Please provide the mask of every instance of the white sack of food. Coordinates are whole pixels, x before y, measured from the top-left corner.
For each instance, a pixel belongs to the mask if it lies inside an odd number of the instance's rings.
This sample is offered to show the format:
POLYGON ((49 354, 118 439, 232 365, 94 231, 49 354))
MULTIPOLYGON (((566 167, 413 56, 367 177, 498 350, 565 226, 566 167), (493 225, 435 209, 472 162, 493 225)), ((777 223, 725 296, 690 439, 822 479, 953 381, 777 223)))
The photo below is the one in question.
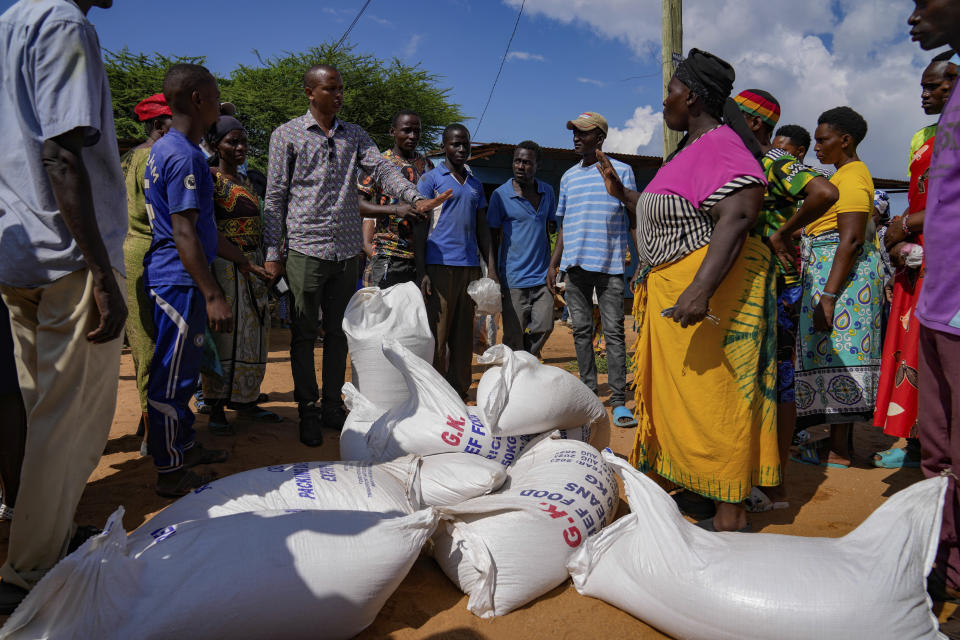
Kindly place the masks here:
POLYGON ((408 398, 408 389, 402 378, 386 361, 381 350, 381 342, 385 339, 397 340, 418 357, 432 363, 434 352, 434 339, 430 330, 425 306, 421 292, 414 282, 406 282, 384 289, 374 287, 362 288, 353 295, 345 311, 342 326, 347 338, 351 361, 355 372, 353 382, 366 398, 384 410, 401 403, 408 398))
POLYGON ((420 475, 420 494, 423 507, 439 507, 457 505, 469 499, 490 493, 501 487, 506 479, 506 468, 498 460, 487 460, 467 453, 457 452, 425 456, 421 458, 420 475))
POLYGON ((567 564, 575 586, 581 594, 599 598, 629 613, 675 638, 693 640, 786 640, 871 638, 905 640, 938 637, 937 618, 932 615, 924 584, 937 550, 943 499, 947 484, 945 477, 927 479, 896 493, 855 530, 841 538, 800 537, 772 534, 707 532, 683 519, 674 501, 652 480, 606 451, 605 458, 623 478, 631 512, 582 546, 567 564))
POLYGON ((179 524, 138 554, 130 552, 123 528, 121 508, 110 517, 104 533, 94 537, 54 567, 31 592, 0 631, 0 639, 138 639, 146 640, 236 638, 351 638, 369 625, 407 573, 436 525, 438 515, 432 508, 401 517, 358 511, 253 512, 179 524))
MULTIPOLYGON (((383 354, 405 379, 409 389, 409 397, 405 402, 389 410, 374 422, 367 434, 367 442, 370 458, 376 460, 389 460, 409 454, 426 455, 459 451, 474 454, 509 466, 533 437, 529 435, 497 437, 493 435, 486 419, 477 407, 467 407, 453 388, 430 364, 416 357, 396 341, 384 341, 383 354)), ((590 435, 589 424, 561 434, 569 439, 588 440, 590 435)))
POLYGON ((419 459, 415 456, 407 456, 388 462, 375 464, 367 462, 308 462, 274 465, 225 476, 200 487, 175 501, 130 535, 130 549, 137 550, 145 548, 155 539, 164 536, 173 525, 189 521, 214 518, 245 512, 293 509, 378 511, 396 516, 409 514, 421 508, 419 489, 419 459))
POLYGON ((498 493, 473 499, 443 511, 454 519, 442 522, 434 536, 434 557, 446 575, 469 597, 468 610, 483 618, 503 615, 527 603, 563 583, 568 577, 566 564, 571 554, 590 536, 595 534, 615 516, 618 498, 618 487, 614 474, 597 450, 583 443, 545 435, 531 445, 507 471, 508 479, 498 493))
POLYGON ((377 406, 360 393, 353 384, 346 382, 341 389, 344 397, 344 403, 349 412, 340 435, 339 446, 341 460, 368 461, 373 459, 367 445, 367 434, 374 422, 384 414, 385 410, 377 406))
POLYGON ((601 401, 579 378, 557 367, 542 364, 536 356, 524 351, 514 351, 505 345, 499 344, 491 347, 478 358, 478 363, 500 365, 489 368, 482 376, 477 388, 477 405, 493 426, 494 435, 518 435, 542 433, 549 430, 572 428, 585 424, 590 424, 606 416, 606 411, 601 401))

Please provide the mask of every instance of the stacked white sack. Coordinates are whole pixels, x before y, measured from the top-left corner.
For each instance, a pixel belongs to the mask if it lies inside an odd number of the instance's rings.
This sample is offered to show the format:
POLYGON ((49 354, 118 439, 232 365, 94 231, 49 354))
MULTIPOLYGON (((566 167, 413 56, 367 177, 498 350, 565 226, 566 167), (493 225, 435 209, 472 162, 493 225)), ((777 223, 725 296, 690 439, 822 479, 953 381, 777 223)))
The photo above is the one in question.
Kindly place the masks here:
POLYGON ((473 499, 443 511, 454 519, 442 523, 434 537, 434 557, 445 573, 461 590, 469 595, 468 610, 483 618, 506 614, 551 590, 567 579, 566 563, 573 552, 587 537, 596 533, 615 516, 619 490, 614 475, 597 450, 584 443, 556 438, 548 435, 534 442, 508 470, 508 480, 498 493, 473 499))
MULTIPOLYGON (((476 455, 508 465, 515 461, 532 436, 494 436, 486 418, 476 406, 468 408, 447 381, 427 362, 417 357, 396 341, 385 340, 382 347, 384 355, 406 381, 410 394, 406 402, 389 410, 370 425, 366 437, 369 460, 389 460, 411 453, 426 455, 459 451, 476 455)), ((561 432, 562 437, 587 441, 590 435, 589 425, 561 432)), ((361 428, 366 425, 355 424, 352 428, 361 428)))
POLYGON ((403 379, 384 357, 381 348, 381 342, 385 338, 397 340, 421 359, 432 363, 434 352, 434 340, 430 330, 422 295, 416 284, 409 282, 382 289, 374 287, 360 289, 352 297, 345 311, 342 326, 347 338, 351 361, 354 368, 353 382, 371 402, 385 410, 402 403, 408 398, 408 389, 403 379))
POLYGON ((501 343, 488 349, 477 361, 482 364, 497 364, 485 372, 479 382, 477 392, 477 406, 490 423, 495 435, 518 435, 542 433, 554 429, 568 429, 591 424, 607 415, 601 400, 578 378, 557 367, 542 364, 535 356, 524 351, 514 351, 501 343))
POLYGON ((607 451, 604 456, 623 478, 631 512, 580 547, 567 566, 580 594, 600 598, 676 638, 688 640, 785 640, 871 638, 904 640, 939 637, 936 617, 932 613, 924 585, 937 549, 943 499, 948 480, 944 477, 927 479, 895 494, 854 531, 841 538, 809 538, 770 534, 709 533, 684 520, 674 502, 657 484, 607 451))
POLYGON ((145 548, 156 538, 164 536, 175 525, 189 521, 215 518, 245 512, 299 509, 379 512, 394 516, 406 515, 421 509, 419 472, 420 458, 411 455, 390 462, 375 464, 364 462, 309 462, 275 465, 229 475, 202 486, 171 504, 130 535, 129 549, 136 551, 145 548))
MULTIPOLYGON (((420 468, 420 499, 423 507, 433 506, 438 507, 458 504, 467 499, 490 493, 502 485, 506 477, 505 467, 497 460, 490 460, 462 452, 453 452, 422 456, 420 468)), ((366 445, 367 433, 372 425, 384 412, 371 403, 349 382, 342 387, 345 401, 350 412, 340 437, 340 454, 342 459, 367 460, 372 457, 366 445)))
POLYGON ((103 533, 92 538, 57 565, 37 585, 0 630, 0 639, 39 639, 140 638, 145 640, 235 638, 351 638, 369 625, 408 572, 437 523, 438 514, 431 509, 396 518, 373 512, 349 511, 254 512, 180 524, 138 554, 130 553, 122 526, 122 507, 111 516, 103 533))

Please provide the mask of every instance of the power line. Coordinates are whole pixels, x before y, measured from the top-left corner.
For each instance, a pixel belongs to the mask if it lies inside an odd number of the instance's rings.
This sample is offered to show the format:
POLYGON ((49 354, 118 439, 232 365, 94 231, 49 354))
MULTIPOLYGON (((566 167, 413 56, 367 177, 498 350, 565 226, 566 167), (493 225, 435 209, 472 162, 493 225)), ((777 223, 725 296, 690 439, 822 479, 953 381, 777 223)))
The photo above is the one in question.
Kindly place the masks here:
POLYGON ((522 15, 526 0, 523 0, 514 25, 513 30, 509 39, 488 97, 474 132, 473 137, 475 138, 482 124, 486 111, 490 104, 496 86, 501 73, 519 24, 520 19, 522 15))
POLYGON ((349 35, 358 22, 364 12, 367 8, 371 1, 372 0, 366 0, 366 1, 354 19, 343 34, 331 51, 331 53, 335 52, 349 35))

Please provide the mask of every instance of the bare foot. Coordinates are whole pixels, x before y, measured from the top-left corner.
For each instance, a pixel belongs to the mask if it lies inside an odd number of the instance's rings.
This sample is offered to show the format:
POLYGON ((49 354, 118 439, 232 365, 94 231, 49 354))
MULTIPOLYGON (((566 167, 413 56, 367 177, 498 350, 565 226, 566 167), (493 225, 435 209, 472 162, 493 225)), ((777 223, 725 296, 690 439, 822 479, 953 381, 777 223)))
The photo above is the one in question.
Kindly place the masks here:
POLYGON ((747 526, 746 509, 740 504, 735 504, 718 502, 716 514, 713 519, 714 527, 716 531, 738 531, 747 526))

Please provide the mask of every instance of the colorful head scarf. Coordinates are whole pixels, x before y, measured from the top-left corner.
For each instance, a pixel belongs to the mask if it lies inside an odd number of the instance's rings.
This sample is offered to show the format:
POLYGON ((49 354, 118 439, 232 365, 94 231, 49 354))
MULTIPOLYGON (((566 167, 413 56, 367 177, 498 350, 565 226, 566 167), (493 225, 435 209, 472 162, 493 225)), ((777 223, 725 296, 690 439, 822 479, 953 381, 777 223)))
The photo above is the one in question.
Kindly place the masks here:
POLYGON ((769 93, 765 91, 756 89, 748 89, 741 92, 733 98, 740 110, 750 115, 754 115, 759 116, 772 130, 780 119, 781 111, 780 106, 777 100, 769 93))

